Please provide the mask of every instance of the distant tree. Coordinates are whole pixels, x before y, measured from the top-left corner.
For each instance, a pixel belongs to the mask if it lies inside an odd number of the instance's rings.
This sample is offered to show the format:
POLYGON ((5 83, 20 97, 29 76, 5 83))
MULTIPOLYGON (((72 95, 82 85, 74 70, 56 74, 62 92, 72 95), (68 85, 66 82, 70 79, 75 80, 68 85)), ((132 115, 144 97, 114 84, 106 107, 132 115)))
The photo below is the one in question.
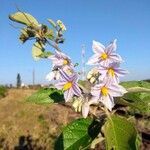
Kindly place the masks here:
POLYGON ((17 75, 17 83, 16 84, 17 88, 21 87, 21 77, 19 73, 17 75))

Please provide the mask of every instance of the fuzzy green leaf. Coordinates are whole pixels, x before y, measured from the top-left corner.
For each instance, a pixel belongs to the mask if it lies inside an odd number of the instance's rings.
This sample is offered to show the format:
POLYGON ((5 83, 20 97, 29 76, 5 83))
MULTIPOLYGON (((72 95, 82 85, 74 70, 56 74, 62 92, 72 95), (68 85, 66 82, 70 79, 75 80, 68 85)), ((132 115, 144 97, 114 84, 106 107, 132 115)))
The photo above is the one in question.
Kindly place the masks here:
POLYGON ((39 24, 37 20, 31 15, 27 13, 21 12, 16 12, 16 13, 9 15, 9 19, 11 19, 11 20, 19 23, 24 24, 28 26, 38 26, 39 24))
POLYGON ((56 24, 52 19, 48 19, 48 22, 55 28, 56 28, 56 24))
POLYGON ((150 113, 150 92, 134 92, 132 93, 126 93, 123 97, 123 99, 127 101, 128 103, 129 101, 128 105, 130 106, 129 112, 130 110, 133 114, 134 112, 138 113, 138 112, 145 115, 149 115, 150 113))
POLYGON ((59 137, 57 141, 55 146, 55 150, 70 150, 81 149, 81 150, 88 146, 91 142, 91 138, 89 134, 88 133, 88 128, 92 122, 92 120, 90 119, 78 119, 74 121, 64 128, 62 133, 59 137))
POLYGON ((41 56, 44 51, 43 45, 38 42, 37 42, 35 43, 34 44, 32 48, 32 56, 34 59, 35 60, 39 60, 40 58, 40 54, 41 56))
POLYGON ((53 88, 43 88, 45 89, 41 89, 27 98, 27 101, 30 102, 38 104, 45 104, 56 103, 64 101, 63 95, 62 92, 57 90, 53 88))
POLYGON ((107 150, 112 150, 110 149, 119 150, 136 150, 136 146, 137 132, 135 128, 132 123, 131 123, 124 118, 117 116, 113 115, 108 118, 104 126, 104 132, 106 147, 107 150))

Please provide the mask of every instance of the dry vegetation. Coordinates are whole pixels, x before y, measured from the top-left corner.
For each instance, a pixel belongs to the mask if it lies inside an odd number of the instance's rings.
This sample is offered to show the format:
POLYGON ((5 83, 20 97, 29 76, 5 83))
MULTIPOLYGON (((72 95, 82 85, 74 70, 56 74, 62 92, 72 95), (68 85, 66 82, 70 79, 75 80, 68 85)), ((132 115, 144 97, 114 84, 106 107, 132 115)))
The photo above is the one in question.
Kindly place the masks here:
POLYGON ((14 149, 18 150, 35 149, 41 150, 48 149, 53 149, 54 141, 54 140, 60 131, 62 127, 68 123, 70 121, 74 119, 72 118, 78 117, 73 111, 71 108, 68 108, 62 105, 55 104, 51 105, 52 104, 46 105, 39 105, 31 103, 26 102, 25 99, 27 97, 36 91, 37 90, 25 89, 11 89, 8 91, 8 95, 0 100, 0 112, 1 110, 0 117, 0 149, 14 149))

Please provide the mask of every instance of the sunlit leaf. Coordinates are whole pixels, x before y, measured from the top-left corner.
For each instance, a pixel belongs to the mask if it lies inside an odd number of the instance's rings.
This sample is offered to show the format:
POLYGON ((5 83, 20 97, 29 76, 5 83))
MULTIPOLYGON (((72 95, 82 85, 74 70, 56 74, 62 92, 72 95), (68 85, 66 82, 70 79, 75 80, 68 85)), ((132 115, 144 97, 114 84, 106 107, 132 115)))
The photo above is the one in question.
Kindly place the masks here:
POLYGON ((119 150, 136 150, 136 146, 137 132, 133 124, 128 121, 124 118, 117 116, 113 115, 108 118, 104 126, 104 132, 106 147, 107 150, 112 150, 110 149, 119 150))
POLYGON ((39 60, 40 58, 40 54, 41 56, 44 50, 43 45, 38 42, 37 42, 35 43, 34 44, 32 48, 32 56, 34 59, 35 60, 39 60))
POLYGON ((150 92, 144 92, 146 93, 142 92, 134 92, 132 93, 126 93, 123 97, 123 99, 127 101, 128 102, 128 106, 130 106, 129 111, 133 112, 131 113, 137 112, 135 113, 140 113, 144 115, 148 114, 146 115, 150 114, 150 92))
POLYGON ((33 25, 34 27, 34 25, 37 26, 39 25, 38 21, 31 15, 27 13, 21 12, 16 12, 16 13, 9 15, 9 18, 13 21, 24 24, 28 26, 29 26, 33 25))
POLYGON ((56 24, 52 19, 48 19, 48 22, 55 28, 56 28, 56 24))
POLYGON ((55 144, 55 150, 84 150, 89 148, 93 140, 97 137, 100 132, 101 128, 103 124, 103 121, 100 122, 100 121, 93 120, 89 118, 83 119, 84 118, 75 120, 68 125, 64 128, 61 134, 58 138, 55 144))
POLYGON ((22 43, 24 43, 30 38, 35 36, 35 32, 32 30, 28 28, 25 28, 21 29, 21 34, 19 38, 20 39, 22 43))
POLYGON ((54 34, 53 30, 49 29, 46 34, 46 37, 51 40, 55 39, 54 38, 54 34))
POLYGON ((63 95, 62 92, 57 90, 53 88, 43 88, 45 89, 41 89, 27 98, 27 101, 30 102, 38 104, 45 104, 56 103, 64 101, 63 95))
POLYGON ((49 51, 46 51, 42 52, 42 54, 38 57, 43 58, 47 58, 53 54, 53 53, 49 51))
POLYGON ((88 132, 88 129, 90 125, 92 122, 92 120, 90 119, 79 119, 74 121, 64 128, 62 133, 59 137, 57 141, 55 146, 55 150, 68 150, 83 149, 88 146, 91 142, 92 140, 88 132))

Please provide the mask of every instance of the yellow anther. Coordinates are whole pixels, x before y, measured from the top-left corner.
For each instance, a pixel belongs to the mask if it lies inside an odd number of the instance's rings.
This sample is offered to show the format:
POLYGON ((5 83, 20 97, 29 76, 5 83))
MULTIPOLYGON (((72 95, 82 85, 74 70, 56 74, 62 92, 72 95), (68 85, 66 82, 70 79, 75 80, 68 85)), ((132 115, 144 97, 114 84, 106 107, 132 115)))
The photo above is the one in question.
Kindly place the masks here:
POLYGON ((68 64, 68 60, 64 59, 63 64, 66 65, 68 64))
POLYGON ((107 86, 106 88, 105 86, 101 88, 101 91, 103 96, 107 96, 108 95, 108 91, 107 86))
POLYGON ((67 82, 63 87, 64 92, 65 91, 71 88, 72 86, 72 82, 67 82))
POLYGON ((115 73, 113 68, 109 68, 108 71, 108 75, 114 77, 115 73))
POLYGON ((108 57, 108 55, 104 52, 104 54, 103 52, 101 56, 100 56, 102 60, 106 60, 108 57))

